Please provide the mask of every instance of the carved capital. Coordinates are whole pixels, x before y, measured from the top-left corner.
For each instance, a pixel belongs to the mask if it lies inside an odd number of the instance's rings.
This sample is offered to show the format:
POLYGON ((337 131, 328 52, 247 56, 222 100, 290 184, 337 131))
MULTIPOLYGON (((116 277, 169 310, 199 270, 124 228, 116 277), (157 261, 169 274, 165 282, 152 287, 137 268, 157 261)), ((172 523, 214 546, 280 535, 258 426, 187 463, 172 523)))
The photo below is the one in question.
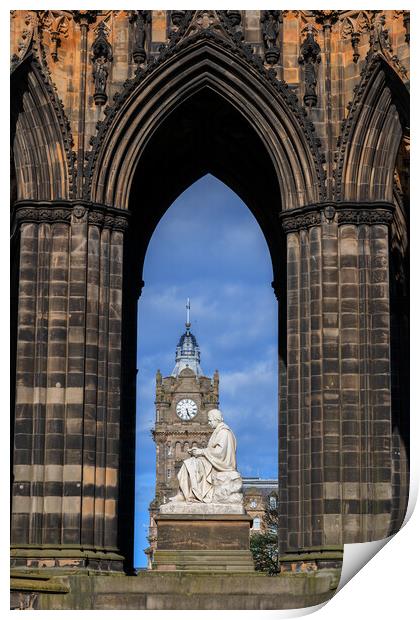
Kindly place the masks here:
POLYGON ((88 219, 89 224, 100 226, 101 228, 104 222, 104 217, 105 217, 103 212, 98 210, 93 210, 89 212, 88 219))
POLYGON ((29 222, 44 223, 63 223, 70 224, 71 218, 71 210, 67 205, 59 206, 55 204, 53 205, 48 205, 42 204, 33 206, 21 205, 17 205, 15 213, 15 219, 18 225, 29 222))
POLYGON ((283 230, 287 233, 294 232, 323 224, 330 224, 335 221, 338 225, 349 224, 361 225, 364 224, 370 225, 379 224, 390 225, 393 220, 394 204, 384 202, 360 203, 350 203, 321 203, 313 205, 308 205, 302 208, 279 214, 282 221, 283 230))
POLYGON ((370 225, 390 225, 393 220, 393 213, 391 210, 382 208, 373 208, 366 209, 357 209, 346 208, 338 212, 338 225, 348 224, 363 225, 361 224, 370 225))
POLYGON ((65 201, 59 204, 55 203, 27 201, 23 201, 16 204, 13 214, 14 218, 14 223, 18 225, 25 222, 48 223, 56 223, 79 224, 83 222, 101 227, 107 227, 113 230, 124 232, 128 226, 128 220, 130 213, 100 205, 85 203, 65 201))
POLYGON ((317 210, 312 210, 305 213, 297 213, 288 217, 286 213, 282 223, 283 229, 286 233, 294 232, 298 231, 302 229, 307 229, 311 227, 321 225, 321 213, 317 210))

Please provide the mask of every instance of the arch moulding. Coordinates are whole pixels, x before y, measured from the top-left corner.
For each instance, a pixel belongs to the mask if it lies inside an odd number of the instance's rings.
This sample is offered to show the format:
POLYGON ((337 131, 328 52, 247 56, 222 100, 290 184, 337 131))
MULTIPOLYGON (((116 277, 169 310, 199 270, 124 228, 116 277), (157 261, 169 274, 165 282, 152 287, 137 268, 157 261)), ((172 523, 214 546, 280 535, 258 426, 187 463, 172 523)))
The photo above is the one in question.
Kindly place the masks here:
POLYGON ((324 197, 324 173, 321 155, 313 124, 307 119, 305 111, 298 105, 296 96, 261 65, 258 70, 250 61, 239 54, 238 49, 209 31, 188 39, 172 51, 168 58, 164 57, 147 71, 141 72, 126 83, 124 91, 116 96, 114 105, 106 110, 106 119, 98 125, 97 135, 93 137, 86 170, 85 199, 124 209, 128 209, 130 188, 135 170, 147 144, 162 121, 182 103, 203 89, 208 88, 221 96, 243 116, 257 134, 268 152, 277 175, 282 202, 281 209, 285 210, 320 202, 324 197))

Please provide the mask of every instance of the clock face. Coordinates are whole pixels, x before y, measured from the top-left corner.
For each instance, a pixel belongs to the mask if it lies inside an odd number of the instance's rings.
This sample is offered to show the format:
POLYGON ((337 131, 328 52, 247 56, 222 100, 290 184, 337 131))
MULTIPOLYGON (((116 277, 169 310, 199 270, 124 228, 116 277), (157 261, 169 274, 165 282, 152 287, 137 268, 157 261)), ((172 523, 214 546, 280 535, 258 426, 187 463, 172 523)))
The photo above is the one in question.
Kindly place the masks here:
POLYGON ((186 421, 190 420, 196 416, 198 412, 197 404, 191 399, 182 399, 177 403, 176 410, 178 417, 182 420, 186 421))

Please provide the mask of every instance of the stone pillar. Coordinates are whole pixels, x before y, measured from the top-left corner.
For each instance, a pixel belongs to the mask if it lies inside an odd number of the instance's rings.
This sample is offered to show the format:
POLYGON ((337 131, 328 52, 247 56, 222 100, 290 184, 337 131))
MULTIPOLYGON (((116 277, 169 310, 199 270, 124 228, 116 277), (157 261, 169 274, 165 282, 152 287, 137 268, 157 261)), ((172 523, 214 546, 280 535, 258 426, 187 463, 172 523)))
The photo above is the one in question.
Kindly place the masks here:
POLYGON ((388 261, 388 227, 392 219, 392 204, 334 205, 307 207, 282 214, 283 227, 287 235, 287 473, 288 489, 287 516, 287 547, 292 550, 380 539, 390 533, 391 515, 392 479, 389 288, 388 261))
POLYGON ((16 234, 20 236, 19 296, 17 335, 15 420, 14 425, 12 521, 12 566, 29 568, 78 568, 120 570, 123 558, 118 554, 117 532, 118 502, 122 270, 123 233, 128 221, 123 212, 97 207, 93 210, 82 204, 33 203, 28 201, 17 205, 15 213, 16 234))

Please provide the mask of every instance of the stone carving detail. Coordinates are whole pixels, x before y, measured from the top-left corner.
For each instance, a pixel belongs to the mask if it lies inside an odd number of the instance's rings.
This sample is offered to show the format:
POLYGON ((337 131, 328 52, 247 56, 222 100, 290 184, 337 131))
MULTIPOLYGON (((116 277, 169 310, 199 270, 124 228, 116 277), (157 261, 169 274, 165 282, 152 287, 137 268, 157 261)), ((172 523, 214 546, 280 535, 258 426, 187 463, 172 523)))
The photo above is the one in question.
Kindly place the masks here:
POLYGON ((20 40, 18 46, 17 52, 12 55, 11 60, 11 70, 13 71, 22 60, 23 60, 29 49, 33 38, 36 20, 33 14, 28 11, 25 16, 24 20, 26 28, 22 31, 20 40))
POLYGON ((30 48, 32 54, 31 61, 31 68, 42 82, 44 86, 49 100, 55 113, 60 130, 66 155, 69 179, 69 196, 73 197, 75 189, 75 162, 76 156, 73 150, 74 143, 69 120, 64 110, 64 106, 58 94, 57 89, 51 78, 51 74, 46 59, 46 55, 44 47, 42 43, 42 28, 39 27, 37 17, 28 12, 25 16, 25 24, 29 27, 25 32, 25 46, 20 48, 19 55, 13 55, 12 60, 11 71, 13 72, 28 53, 30 48))
POLYGON ((64 201, 62 205, 59 206, 46 203, 39 203, 28 207, 28 202, 22 203, 17 203, 14 213, 16 223, 19 224, 26 222, 49 223, 71 223, 72 219, 78 223, 83 222, 120 231, 125 231, 128 226, 129 212, 117 212, 106 207, 83 205, 64 201))
POLYGON ((147 55, 146 52, 146 47, 147 30, 151 20, 151 13, 147 10, 135 10, 129 12, 129 20, 133 25, 133 31, 134 39, 132 55, 133 59, 136 64, 143 64, 146 60, 147 55))
POLYGON ((234 11, 219 11, 219 14, 224 25, 226 30, 227 30, 234 41, 239 42, 243 40, 243 34, 242 30, 241 23, 242 18, 241 11, 234 11))
POLYGON ((77 10, 73 11, 73 20, 83 26, 89 27, 89 25, 94 23, 96 19, 98 12, 97 10, 77 10))
POLYGON ((405 39, 407 43, 410 43, 410 11, 403 11, 403 22, 405 30, 405 39))
POLYGON ((307 229, 313 226, 317 226, 321 224, 321 216, 320 212, 315 210, 304 213, 299 213, 288 217, 286 213, 282 223, 283 229, 286 233, 295 232, 302 229, 307 229))
MULTIPOLYGON (((348 114, 341 124, 341 132, 337 142, 337 150, 335 158, 336 162, 335 177, 335 196, 339 197, 342 192, 344 159, 347 145, 357 113, 360 103, 373 75, 377 69, 379 64, 383 61, 383 53, 375 52, 372 46, 367 55, 365 64, 361 72, 361 80, 354 90, 354 99, 347 104, 348 114)), ((400 66, 399 71, 402 75, 406 75, 405 68, 400 65, 398 58, 395 56, 393 57, 400 66)), ((392 61, 388 54, 386 60, 392 61)))
POLYGON ((52 47, 50 51, 52 59, 57 62, 58 58, 58 49, 61 43, 61 38, 68 38, 70 12, 65 11, 49 10, 47 11, 41 11, 39 16, 41 26, 44 30, 48 31, 50 36, 52 47))
POLYGON ((171 19, 169 38, 173 35, 177 33, 181 27, 185 18, 186 11, 182 10, 171 10, 170 13, 170 21, 171 19))
POLYGON ((113 220, 113 229, 118 231, 123 232, 128 228, 128 223, 127 218, 119 216, 115 216, 113 220))
POLYGON ((104 216, 105 218, 103 211, 94 210, 89 212, 88 219, 89 224, 98 225, 98 226, 102 226, 104 222, 104 216))
POLYGON ((192 456, 185 460, 178 474, 179 488, 177 495, 170 499, 169 504, 163 504, 160 508, 161 513, 186 513, 190 514, 194 512, 213 513, 224 513, 231 512, 244 513, 242 489, 242 479, 236 468, 236 439, 230 428, 224 423, 222 413, 216 409, 211 409, 208 414, 208 421, 213 431, 206 448, 193 447, 188 451, 192 456))
POLYGON ((329 222, 332 222, 334 219, 336 211, 335 207, 334 207, 331 205, 327 205, 324 209, 324 215, 325 219, 329 222))
POLYGON ((371 26, 370 45, 374 52, 387 50, 392 54, 392 47, 390 42, 388 29, 385 28, 386 18, 384 14, 378 14, 375 18, 371 26))
POLYGON ((410 41, 410 11, 408 10, 395 10, 394 13, 394 18, 399 18, 402 14, 403 20, 403 25, 406 31, 405 40, 408 44, 410 41))
POLYGON ((353 63, 357 63, 360 57, 359 48, 360 37, 360 33, 353 31, 351 35, 351 42, 353 49, 353 63))
POLYGON ((84 216, 86 212, 86 209, 82 206, 78 205, 73 208, 73 214, 76 219, 82 219, 84 216))
POLYGON ((227 18, 223 12, 207 11, 175 11, 171 11, 171 31, 169 35, 169 43, 160 47, 159 55, 144 67, 139 67, 134 76, 124 82, 122 91, 113 95, 114 105, 104 108, 105 119, 97 123, 97 134, 90 137, 91 150, 88 154, 85 174, 86 182, 84 189, 84 199, 89 200, 93 174, 100 149, 106 133, 122 104, 148 75, 177 53, 178 49, 185 49, 188 45, 193 44, 200 38, 210 39, 218 42, 230 54, 235 55, 249 63, 260 76, 268 82, 276 91, 296 117, 307 139, 308 145, 314 160, 318 176, 318 183, 321 199, 325 198, 325 172, 323 166, 326 157, 320 152, 321 140, 316 136, 314 124, 306 117, 306 113, 299 104, 297 96, 284 80, 278 80, 275 70, 271 68, 267 70, 260 56, 254 53, 252 46, 242 41, 233 38, 227 18))
POLYGON ((92 55, 91 59, 93 64, 93 78, 95 86, 95 89, 93 97, 96 105, 104 105, 107 100, 106 88, 109 71, 109 64, 112 60, 112 48, 107 38, 109 30, 103 20, 96 29, 96 38, 92 46, 92 55))
POLYGON ((313 207, 308 206, 293 213, 289 214, 286 212, 281 213, 280 217, 282 221, 283 230, 287 233, 295 232, 315 226, 321 225, 323 221, 330 223, 335 220, 339 225, 346 224, 366 224, 370 225, 375 224, 384 224, 388 225, 392 222, 394 207, 391 203, 387 204, 381 203, 380 207, 376 206, 378 203, 366 204, 365 208, 349 206, 353 203, 341 204, 336 203, 335 205, 331 204, 324 205, 320 204, 313 207))
POLYGON ((190 36, 195 34, 201 31, 211 29, 223 35, 226 34, 222 25, 221 20, 217 12, 213 10, 201 10, 195 12, 188 27, 186 32, 186 36, 190 36))
POLYGON ((312 12, 315 14, 317 22, 325 27, 331 27, 339 18, 339 11, 335 10, 316 10, 312 12))
POLYGON ((306 35, 301 47, 300 54, 298 62, 303 65, 304 71, 305 90, 303 99, 305 104, 310 108, 317 105, 317 94, 316 90, 317 82, 317 64, 321 62, 320 47, 315 38, 318 30, 312 24, 308 24, 304 29, 302 33, 306 35))
POLYGON ((385 28, 386 20, 385 14, 378 13, 375 17, 371 26, 370 45, 370 49, 368 53, 368 57, 376 53, 382 53, 394 66, 401 75, 405 78, 407 77, 407 71, 398 58, 393 52, 393 50, 389 35, 389 30, 385 28))
POLYGON ((350 39, 353 49, 353 60, 356 64, 360 58, 359 45, 362 34, 370 32, 371 24, 368 15, 363 10, 353 15, 345 17, 341 24, 340 34, 342 39, 346 40, 350 39))
POLYGON ((393 212, 390 210, 374 208, 370 209, 343 209, 338 211, 338 225, 349 224, 362 225, 360 224, 372 225, 377 224, 390 225, 393 220, 393 212))
POLYGON ((29 222, 46 223, 70 223, 71 219, 71 212, 68 208, 47 207, 43 206, 42 208, 38 207, 19 207, 17 208, 15 217, 18 224, 29 222))
POLYGON ((273 65, 278 62, 280 55, 280 50, 278 46, 278 36, 280 27, 281 11, 263 11, 262 14, 261 19, 263 39, 265 48, 265 60, 269 65, 273 65))

